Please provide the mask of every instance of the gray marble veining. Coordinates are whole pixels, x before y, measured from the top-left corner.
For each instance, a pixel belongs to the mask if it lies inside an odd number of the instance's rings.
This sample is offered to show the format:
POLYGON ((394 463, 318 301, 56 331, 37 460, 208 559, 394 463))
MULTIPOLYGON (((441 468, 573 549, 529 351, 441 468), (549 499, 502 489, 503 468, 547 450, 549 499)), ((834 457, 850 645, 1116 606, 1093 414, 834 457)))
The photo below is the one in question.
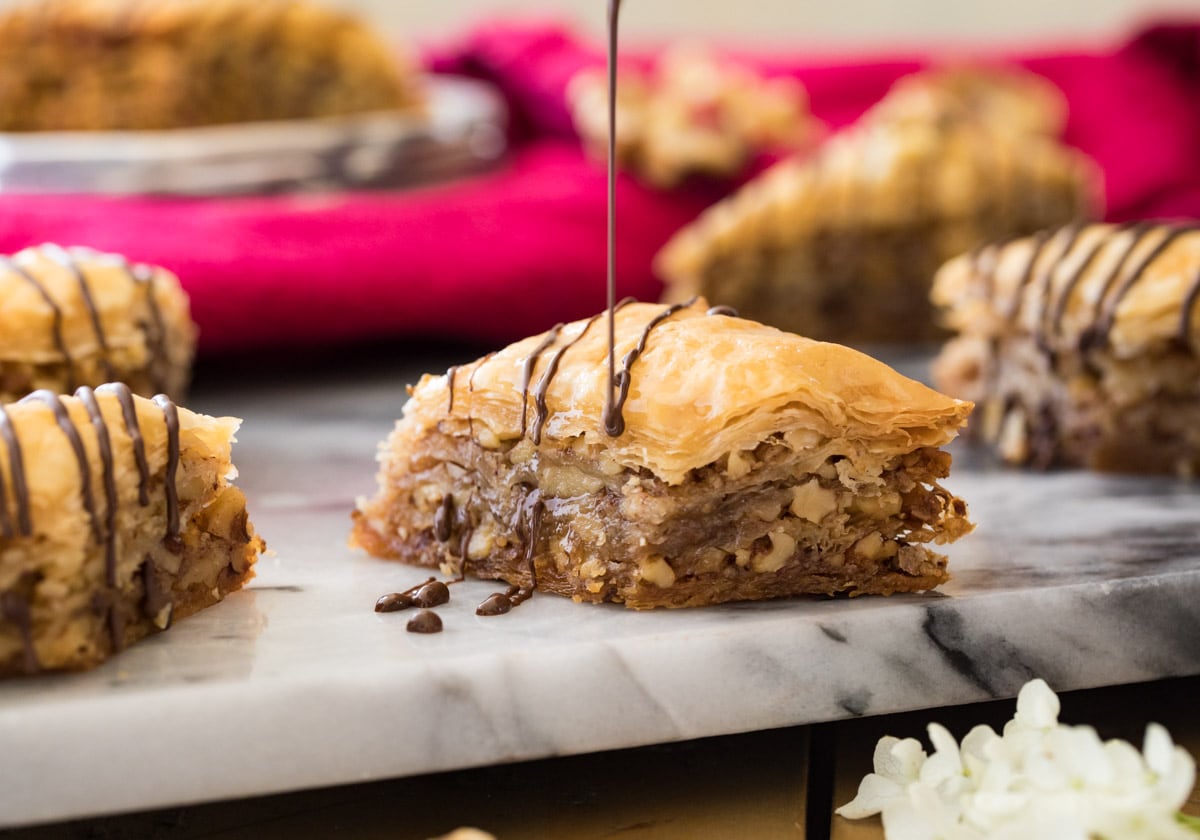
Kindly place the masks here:
POLYGON ((292 385, 202 388, 190 403, 201 410, 246 417, 236 457, 255 521, 272 548, 249 589, 147 641, 91 673, 18 680, 0 685, 0 826, 396 776, 1012 696, 1035 674, 1061 690, 1200 673, 1200 486, 1167 479, 1099 476, 1076 472, 1033 474, 996 467, 985 456, 959 445, 952 488, 969 502, 978 530, 949 549, 954 580, 930 595, 852 599, 806 599, 650 614, 539 596, 510 615, 482 620, 472 610, 496 585, 467 581, 441 611, 447 630, 436 637, 405 633, 406 614, 374 614, 374 598, 424 579, 425 571, 359 556, 345 546, 352 498, 373 490, 374 451, 398 413, 412 368, 400 364, 398 373, 373 370, 292 385))

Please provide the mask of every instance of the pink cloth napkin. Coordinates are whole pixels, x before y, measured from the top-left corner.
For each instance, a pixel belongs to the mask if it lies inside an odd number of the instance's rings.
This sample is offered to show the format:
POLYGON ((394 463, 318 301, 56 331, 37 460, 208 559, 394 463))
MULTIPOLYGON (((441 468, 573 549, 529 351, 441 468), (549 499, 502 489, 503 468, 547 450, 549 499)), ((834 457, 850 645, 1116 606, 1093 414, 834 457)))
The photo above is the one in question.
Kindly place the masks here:
MULTIPOLYGON (((501 343, 599 310, 604 303, 605 197, 603 169, 582 154, 563 100, 564 85, 579 68, 603 62, 599 48, 554 25, 491 25, 428 59, 432 69, 489 79, 503 92, 513 112, 513 151, 503 168, 488 175, 409 192, 196 199, 0 195, 0 253, 45 241, 86 245, 169 267, 178 274, 190 294, 205 353, 317 344, 386 336, 435 337, 501 343)), ((1200 25, 1154 26, 1112 52, 1044 55, 1014 59, 1060 85, 1072 106, 1066 139, 1097 159, 1105 174, 1110 219, 1200 215, 1200 25)), ((653 300, 660 288, 650 269, 653 256, 674 231, 737 184, 701 180, 667 194, 622 176, 617 189, 620 209, 619 292, 653 300)), ((922 59, 808 63, 777 58, 761 62, 768 72, 795 76, 807 86, 816 115, 836 126, 850 122, 902 75, 923 65, 922 59)))

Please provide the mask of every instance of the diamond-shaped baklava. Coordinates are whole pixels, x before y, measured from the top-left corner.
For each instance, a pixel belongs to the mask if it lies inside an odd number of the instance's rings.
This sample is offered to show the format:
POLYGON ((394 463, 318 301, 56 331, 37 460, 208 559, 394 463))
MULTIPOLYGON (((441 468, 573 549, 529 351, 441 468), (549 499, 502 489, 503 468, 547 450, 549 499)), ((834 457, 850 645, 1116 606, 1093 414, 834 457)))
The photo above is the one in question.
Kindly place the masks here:
POLYGON ((1042 467, 1063 464, 1124 471, 1171 472, 1194 476, 1200 469, 1200 226, 1141 222, 1121 225, 1070 226, 1016 241, 981 248, 948 263, 937 275, 932 298, 945 312, 945 324, 960 334, 948 343, 935 364, 935 379, 949 392, 978 401, 982 408, 978 432, 997 445, 1005 460, 1042 467))
POLYGON ((372 554, 558 593, 583 601, 616 601, 635 608, 678 607, 810 593, 887 593, 930 589, 947 579, 945 560, 926 546, 953 540, 971 529, 964 503, 938 483, 949 471, 950 456, 939 448, 954 437, 972 408, 970 403, 946 397, 849 348, 810 340, 712 309, 700 299, 685 305, 626 304, 615 315, 616 393, 609 395, 607 316, 568 324, 417 384, 391 437, 381 446, 378 494, 358 504, 352 541, 372 554))
POLYGON ((933 78, 907 81, 856 124, 829 140, 812 158, 783 161, 708 210, 669 241, 657 259, 657 271, 666 283, 665 299, 674 302, 698 293, 750 317, 815 338, 851 342, 923 340, 938 335, 927 298, 932 276, 943 262, 983 242, 1028 233, 1091 215, 1096 202, 1096 167, 1084 156, 1045 133, 1055 117, 1019 110, 1019 82, 998 79, 991 94, 988 82, 933 78))
POLYGON ((82 387, 71 397, 39 391, 0 409, 0 675, 91 667, 136 640, 216 602, 247 580, 262 545, 248 520, 244 495, 229 482, 236 474, 229 457, 237 420, 197 415, 160 396, 152 400, 133 395, 124 385, 110 384, 94 389, 82 387))

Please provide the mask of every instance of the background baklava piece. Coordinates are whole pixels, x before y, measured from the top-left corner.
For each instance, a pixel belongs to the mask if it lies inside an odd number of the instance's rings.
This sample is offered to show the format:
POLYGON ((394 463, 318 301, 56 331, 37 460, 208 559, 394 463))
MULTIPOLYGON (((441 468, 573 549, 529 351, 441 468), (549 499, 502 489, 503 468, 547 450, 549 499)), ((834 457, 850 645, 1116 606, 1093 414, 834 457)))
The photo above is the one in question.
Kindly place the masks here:
POLYGON ((1146 224, 1071 226, 1006 244, 985 247, 951 261, 937 274, 933 300, 944 309, 946 325, 960 334, 946 345, 935 365, 935 376, 942 389, 980 402, 982 418, 975 431, 996 445, 1005 460, 1042 467, 1059 464, 1114 470, 1195 474, 1200 468, 1200 229, 1190 225, 1146 224))
POLYGON ((0 14, 0 131, 160 129, 253 121, 305 118, 420 107, 421 97, 416 71, 352 16, 303 0, 26 0, 0 14))
POLYGON ((736 308, 743 315, 819 339, 854 342, 923 340, 939 335, 927 298, 932 276, 943 262, 981 243, 1023 234, 1088 216, 1094 211, 1097 177, 1094 165, 1083 155, 1063 145, 1043 131, 1056 117, 1021 116, 1006 76, 997 79, 995 92, 984 79, 952 86, 935 78, 902 82, 894 94, 806 160, 794 159, 778 164, 681 230, 657 257, 657 269, 666 284, 665 300, 682 300, 695 293, 736 308))
POLYGON ((145 397, 162 392, 180 400, 189 380, 196 336, 186 297, 174 275, 160 268, 127 262, 123 257, 77 248, 43 245, 0 260, 0 401, 13 401, 38 388, 65 394, 80 386, 120 380, 145 397))

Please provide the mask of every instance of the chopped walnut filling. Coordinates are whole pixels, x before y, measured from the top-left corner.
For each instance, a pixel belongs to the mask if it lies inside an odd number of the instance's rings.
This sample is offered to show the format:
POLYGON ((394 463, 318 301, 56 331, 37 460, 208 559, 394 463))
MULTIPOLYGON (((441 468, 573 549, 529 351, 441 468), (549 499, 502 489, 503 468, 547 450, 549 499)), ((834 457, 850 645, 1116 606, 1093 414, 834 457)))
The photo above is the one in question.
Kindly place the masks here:
POLYGON ((532 538, 538 586, 583 600, 613 600, 637 607, 674 606, 811 592, 888 592, 931 588, 946 579, 944 558, 927 550, 925 544, 949 542, 971 530, 964 503, 937 483, 949 473, 950 455, 929 447, 885 460, 831 455, 813 465, 777 437, 691 473, 682 484, 669 485, 645 471, 613 470, 580 442, 535 448, 525 440, 485 450, 455 435, 436 435, 431 446, 407 459, 408 471, 393 477, 398 502, 387 507, 388 522, 371 522, 357 533, 367 549, 458 573, 465 564, 473 575, 527 585, 526 545, 532 538), (528 509, 534 499, 545 506, 539 533, 528 534, 528 509), (437 534, 434 520, 439 508, 454 509, 453 521, 437 534), (395 534, 389 545, 370 541, 374 534, 395 534))

